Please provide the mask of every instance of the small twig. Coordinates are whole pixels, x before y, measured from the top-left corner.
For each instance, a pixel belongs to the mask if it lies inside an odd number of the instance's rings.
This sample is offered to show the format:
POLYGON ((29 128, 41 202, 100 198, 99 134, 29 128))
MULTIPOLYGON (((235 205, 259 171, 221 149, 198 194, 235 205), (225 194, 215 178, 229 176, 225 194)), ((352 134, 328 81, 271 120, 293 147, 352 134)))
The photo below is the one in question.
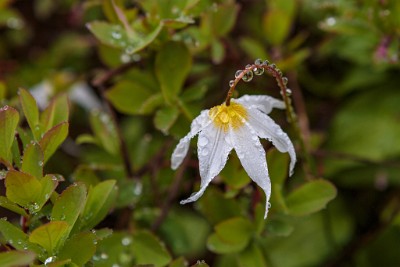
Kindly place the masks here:
POLYGON ((161 208, 161 213, 157 219, 155 221, 151 227, 152 231, 157 231, 157 230, 165 219, 171 207, 172 203, 176 196, 178 192, 179 188, 179 186, 182 180, 189 161, 189 156, 187 156, 183 162, 181 166, 176 173, 172 184, 169 189, 168 194, 168 196, 161 208))
POLYGON ((104 87, 106 83, 107 83, 113 78, 116 76, 121 74, 127 71, 131 68, 137 63, 132 61, 115 68, 108 71, 102 75, 98 77, 97 77, 92 81, 92 85, 98 88, 104 87))

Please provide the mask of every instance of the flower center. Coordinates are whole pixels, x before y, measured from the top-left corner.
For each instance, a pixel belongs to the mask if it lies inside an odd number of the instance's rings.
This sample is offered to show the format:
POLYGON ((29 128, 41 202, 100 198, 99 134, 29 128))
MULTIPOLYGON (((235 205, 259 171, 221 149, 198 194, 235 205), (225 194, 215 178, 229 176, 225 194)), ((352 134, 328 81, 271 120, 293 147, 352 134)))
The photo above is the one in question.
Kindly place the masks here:
POLYGON ((226 131, 231 127, 234 129, 238 129, 243 125, 247 118, 247 111, 242 105, 237 103, 232 102, 228 107, 225 103, 221 105, 211 108, 209 112, 209 116, 215 125, 217 127, 221 128, 226 131))

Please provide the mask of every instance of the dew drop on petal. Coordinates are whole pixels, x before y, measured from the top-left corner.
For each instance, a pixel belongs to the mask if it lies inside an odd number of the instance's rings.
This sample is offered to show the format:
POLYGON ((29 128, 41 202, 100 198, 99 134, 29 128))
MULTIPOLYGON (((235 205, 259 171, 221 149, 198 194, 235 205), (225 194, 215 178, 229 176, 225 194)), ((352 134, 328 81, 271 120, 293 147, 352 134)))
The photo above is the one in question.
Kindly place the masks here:
POLYGON ((206 149, 204 149, 201 151, 201 155, 203 156, 207 156, 209 153, 210 152, 206 149))
POLYGON ((208 141, 207 137, 203 136, 199 136, 198 143, 198 145, 202 147, 207 145, 208 143, 208 141))

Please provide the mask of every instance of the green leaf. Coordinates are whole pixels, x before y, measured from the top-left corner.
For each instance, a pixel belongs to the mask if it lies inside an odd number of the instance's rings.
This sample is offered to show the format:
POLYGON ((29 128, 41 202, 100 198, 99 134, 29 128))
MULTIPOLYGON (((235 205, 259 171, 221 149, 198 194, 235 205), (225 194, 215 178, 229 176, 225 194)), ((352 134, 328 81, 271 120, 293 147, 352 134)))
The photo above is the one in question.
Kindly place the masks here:
POLYGON ((266 267, 267 265, 261 249, 260 248, 260 247, 253 243, 243 251, 239 254, 238 259, 240 267, 241 266, 249 266, 266 267))
POLYGON ((191 68, 192 60, 190 53, 186 46, 184 44, 177 42, 167 42, 161 49, 158 53, 156 57, 155 70, 157 77, 160 83, 162 92, 165 99, 167 103, 172 104, 177 96, 181 91, 184 83, 189 72, 191 68))
POLYGON ((43 176, 43 154, 42 152, 39 144, 35 142, 36 143, 30 143, 24 151, 23 160, 21 168, 21 171, 32 175, 38 179, 40 180, 43 176))
POLYGON ((168 134, 169 130, 173 125, 177 119, 179 115, 179 111, 177 107, 165 107, 165 108, 158 110, 155 115, 154 120, 155 127, 165 134, 168 134))
POLYGON ((189 102, 201 99, 202 98, 203 98, 208 89, 207 85, 199 83, 200 84, 195 84, 195 85, 188 88, 181 94, 180 99, 185 102, 189 102))
POLYGON ((180 257, 176 259, 171 262, 168 267, 187 267, 188 264, 184 257, 180 257))
POLYGON ((287 196, 287 205, 291 215, 301 216, 316 212, 326 207, 329 202, 336 197, 337 191, 333 184, 325 180, 315 180, 304 184, 292 192, 287 196))
POLYGON ((96 237, 93 233, 89 232, 84 232, 75 235, 66 241, 63 247, 60 251, 58 255, 59 259, 71 259, 71 261, 79 266, 82 266, 90 260, 96 251, 96 247, 95 243, 96 237))
POLYGON ((233 199, 229 199, 225 198, 223 194, 219 191, 214 188, 209 187, 206 191, 202 198, 198 201, 199 208, 205 217, 213 224, 223 221, 234 216, 240 216, 240 212, 241 213, 239 204, 233 199))
POLYGON ((98 111, 93 111, 90 115, 90 124, 92 129, 99 144, 109 153, 113 155, 118 154, 120 145, 119 140, 114 122, 108 114, 104 112, 98 111))
POLYGON ((54 255, 57 251, 64 241, 66 237, 67 231, 69 227, 68 223, 61 221, 52 221, 39 227, 32 231, 29 237, 29 242, 37 244, 44 248, 47 251, 48 255, 54 255))
POLYGON ((152 264, 156 267, 161 267, 167 265, 171 261, 171 257, 165 247, 156 236, 151 233, 147 231, 137 231, 134 235, 134 239, 133 244, 134 248, 133 252, 136 258, 136 264, 152 264))
POLYGON ((141 50, 153 42, 160 32, 163 27, 162 24, 160 24, 149 32, 147 33, 143 33, 135 31, 129 36, 125 29, 123 29, 120 25, 99 21, 95 21, 87 24, 87 28, 94 34, 99 41, 106 45, 111 46, 116 48, 120 48, 125 49, 126 54, 132 54, 137 52, 141 50))
POLYGON ((27 217, 27 215, 26 211, 22 208, 18 206, 18 205, 11 201, 7 198, 3 196, 0 196, 0 206, 23 216, 27 217))
POLYGON ((36 257, 36 256, 33 252, 29 251, 9 251, 1 253, 0 254, 0 266, 5 267, 12 267, 26 265, 32 264, 36 257))
POLYGON ((36 202, 40 193, 42 189, 41 183, 32 175, 12 170, 7 173, 5 180, 6 192, 7 198, 17 204, 26 208, 36 210, 39 208, 36 202))
POLYGON ((15 133, 19 120, 19 115, 18 111, 13 108, 8 106, 4 106, 4 107, 0 109, 0 160, 10 161, 12 156, 11 153, 11 147, 13 143, 15 133))
POLYGON ((281 236, 285 237, 290 235, 293 232, 294 228, 292 224, 287 220, 283 218, 275 217, 272 218, 267 220, 266 229, 269 234, 276 236, 281 236))
POLYGON ((41 190, 39 195, 38 193, 36 204, 37 202, 37 209, 40 210, 43 206, 49 199, 52 195, 54 191, 58 184, 58 180, 57 179, 54 175, 48 174, 40 180, 41 186, 41 190))
POLYGON ((108 180, 104 181, 89 189, 86 204, 82 213, 81 218, 81 228, 86 229, 91 229, 101 221, 107 214, 114 203, 116 198, 116 193, 115 180, 108 180))
POLYGON ((42 133, 44 133, 50 129, 51 128, 63 122, 67 122, 69 117, 69 103, 68 98, 66 94, 60 94, 53 98, 52 100, 42 114, 41 113, 40 121, 42 128, 42 133))
POLYGON ((208 237, 207 242, 207 248, 211 251, 218 254, 227 254, 239 252, 243 250, 246 246, 244 243, 229 243, 223 240, 220 236, 215 233, 213 233, 208 237))
POLYGON ((289 155, 286 153, 281 153, 274 148, 268 151, 267 155, 267 159, 270 177, 271 177, 272 189, 273 193, 271 201, 273 207, 278 210, 287 213, 288 211, 283 195, 283 191, 284 183, 288 177, 289 155))
POLYGON ((223 44, 223 43, 218 40, 215 40, 215 41, 211 43, 211 57, 214 64, 220 64, 223 60, 225 57, 225 48, 223 44))
POLYGON ((39 110, 36 101, 30 93, 26 90, 22 88, 20 88, 18 92, 21 105, 26 119, 33 134, 35 138, 35 140, 39 140, 40 138, 39 115, 39 110))
POLYGON ((28 241, 28 235, 23 232, 23 231, 4 219, 0 219, 0 232, 6 241, 8 243, 18 250, 26 250, 26 249, 30 250, 34 252, 38 255, 39 258, 42 258, 44 255, 44 250, 37 245, 32 243, 28 241))
POLYGON ((226 35, 233 27, 236 21, 237 16, 239 9, 239 5, 232 3, 228 3, 226 4, 218 5, 215 12, 207 12, 207 18, 204 18, 202 27, 203 31, 206 29, 211 32, 212 35, 216 37, 221 37, 226 35))
POLYGON ((66 138, 68 134, 68 126, 69 126, 68 122, 64 122, 55 126, 45 133, 41 140, 40 139, 39 143, 42 149, 44 156, 44 163, 46 163, 50 157, 51 157, 59 146, 63 143, 66 138))
POLYGON ((63 191, 58 197, 55 202, 53 207, 51 216, 52 220, 57 221, 63 221, 67 222, 70 228, 69 231, 71 230, 75 223, 79 215, 83 209, 85 205, 87 192, 84 184, 73 184, 63 191))
POLYGON ((136 114, 148 114, 152 112, 155 108, 163 103, 161 94, 155 94, 148 88, 144 86, 138 82, 134 81, 123 80, 117 83, 110 89, 106 91, 106 96, 117 110, 123 113, 135 115, 136 114))

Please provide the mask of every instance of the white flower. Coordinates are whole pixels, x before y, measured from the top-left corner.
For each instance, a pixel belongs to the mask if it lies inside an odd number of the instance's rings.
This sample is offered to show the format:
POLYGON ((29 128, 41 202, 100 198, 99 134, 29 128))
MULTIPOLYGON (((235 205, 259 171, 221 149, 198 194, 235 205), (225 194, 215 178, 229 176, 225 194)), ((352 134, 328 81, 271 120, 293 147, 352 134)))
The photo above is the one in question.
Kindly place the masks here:
POLYGON ((232 99, 230 105, 223 104, 212 108, 209 110, 203 110, 199 116, 192 122, 190 131, 186 136, 182 138, 172 154, 171 163, 172 169, 177 169, 185 157, 189 149, 190 141, 195 135, 199 134, 198 141, 198 153, 201 181, 200 190, 187 199, 180 202, 182 204, 195 201, 203 194, 206 188, 213 178, 219 174, 227 162, 228 156, 231 150, 235 149, 240 161, 250 178, 260 186, 264 191, 266 195, 266 207, 265 218, 267 216, 271 191, 271 184, 268 172, 265 151, 258 138, 265 138, 272 142, 280 152, 288 152, 291 158, 290 169, 290 175, 292 174, 296 159, 295 151, 292 143, 286 133, 267 115, 274 108, 284 109, 285 105, 283 101, 264 95, 254 96, 245 95, 238 99, 232 99))

